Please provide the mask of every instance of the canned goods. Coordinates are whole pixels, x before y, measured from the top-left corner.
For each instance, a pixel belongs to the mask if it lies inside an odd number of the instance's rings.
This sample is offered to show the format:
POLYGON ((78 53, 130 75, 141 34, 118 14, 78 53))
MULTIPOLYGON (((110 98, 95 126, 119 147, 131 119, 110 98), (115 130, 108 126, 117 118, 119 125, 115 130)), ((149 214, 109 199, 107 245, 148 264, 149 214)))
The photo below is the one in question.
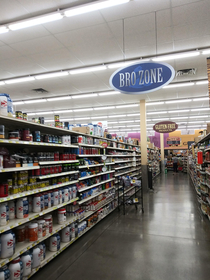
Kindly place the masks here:
POLYGON ((17 119, 21 119, 22 120, 23 119, 23 115, 22 111, 16 111, 15 114, 17 119))

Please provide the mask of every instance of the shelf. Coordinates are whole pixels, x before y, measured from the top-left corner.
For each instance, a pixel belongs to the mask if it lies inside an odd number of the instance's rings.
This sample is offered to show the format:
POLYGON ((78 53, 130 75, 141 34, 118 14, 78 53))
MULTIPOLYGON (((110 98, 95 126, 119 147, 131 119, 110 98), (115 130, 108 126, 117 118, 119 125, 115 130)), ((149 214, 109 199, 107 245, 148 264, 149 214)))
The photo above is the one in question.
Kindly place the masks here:
POLYGON ((106 189, 92 196, 90 196, 87 198, 80 201, 78 201, 79 206, 80 205, 87 201, 88 201, 100 195, 101 194, 106 192, 116 187, 112 187, 107 189, 106 189))
POLYGON ((96 154, 98 155, 94 154, 88 154, 86 155, 76 155, 79 157, 101 157, 104 155, 102 154, 96 154))
POLYGON ((120 155, 122 154, 118 155, 114 154, 115 155, 107 155, 105 156, 112 157, 135 157, 138 155, 120 155))
POLYGON ((69 148, 78 148, 78 146, 70 145, 54 144, 50 143, 38 142, 26 141, 16 140, 0 139, 0 143, 14 145, 22 145, 33 146, 50 147, 54 147, 58 148, 56 147, 69 148))
POLYGON ((205 171, 197 170, 202 174, 206 174, 206 172, 205 171))
POLYGON ((78 163, 80 161, 76 160, 68 160, 64 161, 43 161, 39 162, 39 165, 44 165, 59 164, 74 163, 78 163))
POLYGON ((136 171, 136 169, 135 169, 128 171, 118 174, 113 175, 116 177, 120 176, 124 174, 130 173, 134 171, 136 171))
POLYGON ((79 173, 79 171, 70 171, 68 172, 63 172, 54 174, 39 176, 37 176, 37 178, 41 179, 45 179, 61 176, 65 176, 66 175, 79 173))
POLYGON ((103 181, 101 181, 101 182, 87 187, 79 189, 78 192, 82 192, 95 187, 105 183, 107 183, 113 180, 115 180, 115 178, 113 178, 103 181))
POLYGON ((91 168, 101 166, 102 166, 106 165, 104 166, 109 165, 114 165, 115 163, 114 162, 108 163, 104 162, 106 163, 104 163, 93 165, 89 165, 79 166, 79 169, 86 168, 91 168))
POLYGON ((200 143, 202 143, 209 139, 210 139, 210 133, 208 134, 199 141, 196 143, 195 142, 195 147, 200 143))
POLYGON ((39 193, 50 190, 58 188, 65 186, 66 186, 80 182, 77 180, 73 180, 75 181, 71 181, 65 182, 60 184, 52 185, 46 187, 33 190, 27 191, 20 193, 8 196, 9 197, 0 198, 0 203, 3 202, 12 200, 23 197, 39 193))
POLYGON ((118 170, 126 168, 133 167, 132 165, 128 165, 126 166, 114 168, 116 170, 118 170))
POLYGON ((111 171, 113 170, 105 172, 104 172, 92 175, 88 176, 82 177, 79 178, 79 181, 85 180, 93 177, 100 176, 106 174, 112 173, 116 171, 111 171))
POLYGON ((20 225, 28 222, 39 217, 51 212, 62 207, 72 203, 78 200, 79 199, 78 197, 76 198, 71 200, 67 202, 62 203, 56 206, 51 207, 39 213, 29 213, 29 217, 27 218, 20 219, 16 219, 10 220, 10 221, 7 225, 3 226, 0 227, 0 233, 2 233, 6 231, 14 228, 19 226, 20 225))
MULTIPOLYGON (((75 145, 87 147, 101 148, 105 148, 104 147, 100 145, 88 144, 78 143, 74 143, 75 145)), ((87 136, 89 136, 88 134, 87 136)))
POLYGON ((124 160, 120 161, 115 161, 115 164, 122 163, 133 162, 133 160, 129 160, 123 161, 124 160))
POLYGON ((107 147, 107 149, 120 150, 128 151, 132 152, 136 152, 134 150, 130 149, 119 148, 111 147, 107 147))
POLYGON ((7 168, 0 169, 0 173, 11 172, 22 171, 31 170, 40 169, 40 166, 29 166, 31 167, 27 166, 29 167, 21 167, 7 168))
POLYGON ((15 253, 12 257, 4 259, 1 259, 0 263, 0 267, 4 266, 6 264, 19 256, 28 250, 32 248, 38 244, 42 242, 48 238, 61 230, 72 223, 78 220, 75 217, 71 218, 73 217, 67 219, 64 225, 57 224, 53 224, 53 229, 52 233, 49 234, 44 237, 40 238, 36 241, 32 243, 33 242, 24 242, 18 243, 17 241, 15 248, 15 253))

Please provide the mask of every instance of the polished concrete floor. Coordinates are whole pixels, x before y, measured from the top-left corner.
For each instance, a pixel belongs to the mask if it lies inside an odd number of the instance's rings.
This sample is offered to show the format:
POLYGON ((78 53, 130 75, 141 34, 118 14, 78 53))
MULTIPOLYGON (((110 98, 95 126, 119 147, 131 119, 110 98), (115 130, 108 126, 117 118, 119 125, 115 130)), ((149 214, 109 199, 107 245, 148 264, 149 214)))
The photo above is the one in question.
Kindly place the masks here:
POLYGON ((174 174, 170 172, 167 175, 163 174, 155 180, 155 193, 145 193, 145 213, 143 214, 139 211, 136 212, 134 206, 130 206, 124 216, 116 210, 56 258, 34 275, 31 280, 66 280, 70 279, 83 280, 183 280, 203 280, 210 279, 210 223, 206 218, 202 216, 198 208, 198 204, 193 187, 190 183, 190 180, 186 174, 174 174))

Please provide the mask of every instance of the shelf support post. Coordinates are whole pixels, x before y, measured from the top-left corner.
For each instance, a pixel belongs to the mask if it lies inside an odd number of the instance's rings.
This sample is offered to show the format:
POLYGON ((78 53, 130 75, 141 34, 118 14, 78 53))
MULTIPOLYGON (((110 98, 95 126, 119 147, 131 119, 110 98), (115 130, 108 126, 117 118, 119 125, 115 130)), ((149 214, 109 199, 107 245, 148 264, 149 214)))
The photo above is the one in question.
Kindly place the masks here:
POLYGON ((146 104, 145 100, 140 100, 140 135, 141 141, 140 139, 141 147, 141 160, 142 178, 142 187, 143 185, 144 189, 147 189, 148 185, 148 181, 147 166, 148 163, 147 158, 147 140, 146 121, 146 104))

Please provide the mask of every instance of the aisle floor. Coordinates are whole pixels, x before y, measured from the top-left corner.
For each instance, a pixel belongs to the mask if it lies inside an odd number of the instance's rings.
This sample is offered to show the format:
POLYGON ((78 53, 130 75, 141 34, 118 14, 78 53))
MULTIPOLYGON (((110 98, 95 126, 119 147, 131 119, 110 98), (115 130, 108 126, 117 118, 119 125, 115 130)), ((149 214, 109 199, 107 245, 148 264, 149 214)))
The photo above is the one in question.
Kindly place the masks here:
POLYGON ((169 172, 167 175, 163 174, 155 180, 155 193, 145 193, 144 215, 139 211, 136 212, 134 206, 128 206, 125 217, 116 210, 87 233, 61 254, 44 267, 31 278, 33 280, 65 280, 69 279, 86 280, 177 280, 210 279, 210 223, 207 218, 202 216, 198 208, 198 204, 194 189, 187 174, 174 174, 169 172))

